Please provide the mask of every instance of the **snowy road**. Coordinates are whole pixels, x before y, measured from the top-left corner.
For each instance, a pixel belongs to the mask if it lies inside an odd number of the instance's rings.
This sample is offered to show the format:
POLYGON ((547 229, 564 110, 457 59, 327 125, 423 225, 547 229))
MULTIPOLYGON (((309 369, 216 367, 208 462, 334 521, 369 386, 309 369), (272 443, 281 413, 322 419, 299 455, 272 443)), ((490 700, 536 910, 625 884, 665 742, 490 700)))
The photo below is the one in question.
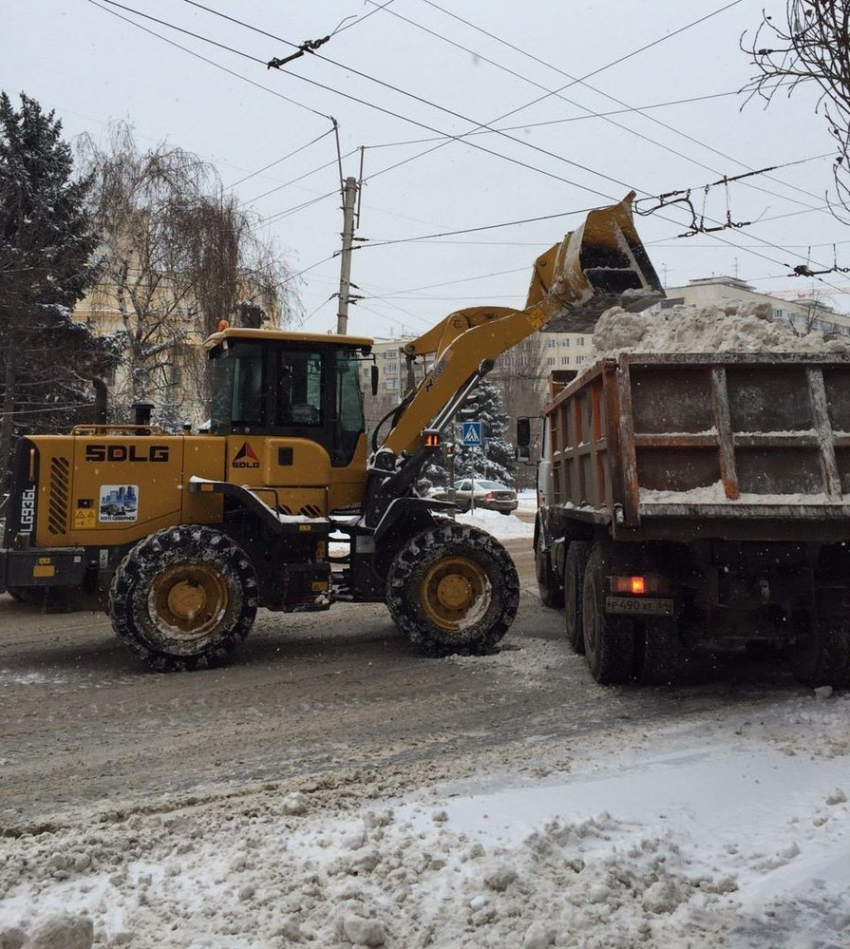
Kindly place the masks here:
POLYGON ((85 614, 43 615, 0 597, 0 827, 0 926, 32 926, 46 914, 70 907, 94 919, 95 945, 226 947, 287 946, 312 936, 314 945, 497 947, 677 945, 712 946, 845 946, 850 825, 850 698, 817 699, 773 663, 730 664, 686 685, 667 689, 601 688, 591 681, 582 659, 569 654, 561 637, 561 619, 535 597, 529 540, 506 540, 518 564, 524 591, 517 623, 498 656, 421 660, 396 633, 381 606, 348 606, 296 618, 264 613, 232 667, 169 677, 148 672, 113 641, 106 619, 85 614))

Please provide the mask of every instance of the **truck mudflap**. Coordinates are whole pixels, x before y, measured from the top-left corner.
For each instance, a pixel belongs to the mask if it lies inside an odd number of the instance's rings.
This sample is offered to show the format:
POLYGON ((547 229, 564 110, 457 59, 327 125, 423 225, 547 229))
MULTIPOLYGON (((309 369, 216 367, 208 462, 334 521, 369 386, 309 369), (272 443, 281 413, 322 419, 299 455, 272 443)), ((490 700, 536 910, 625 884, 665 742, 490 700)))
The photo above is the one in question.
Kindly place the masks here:
POLYGON ((86 568, 86 553, 83 547, 65 547, 63 548, 39 548, 16 550, 4 549, 0 550, 0 593, 10 588, 74 587, 82 584, 85 578, 86 568))

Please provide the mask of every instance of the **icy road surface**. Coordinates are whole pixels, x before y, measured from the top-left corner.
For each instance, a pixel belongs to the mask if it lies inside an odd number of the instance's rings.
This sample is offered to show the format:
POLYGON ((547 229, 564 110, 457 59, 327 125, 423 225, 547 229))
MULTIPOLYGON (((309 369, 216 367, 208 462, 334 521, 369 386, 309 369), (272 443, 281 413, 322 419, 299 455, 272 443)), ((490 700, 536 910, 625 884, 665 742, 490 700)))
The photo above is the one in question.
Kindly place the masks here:
POLYGON ((602 688, 562 643, 560 614, 543 609, 535 595, 528 539, 506 540, 518 563, 525 592, 517 622, 501 653, 487 658, 419 659, 395 632, 381 606, 344 606, 325 614, 289 617, 264 613, 232 667, 171 677, 149 673, 113 642, 105 618, 86 614, 44 615, 0 597, 0 945, 57 946, 282 947, 299 945, 527 949, 542 947, 846 947, 850 942, 850 698, 838 693, 823 700, 794 684, 780 664, 748 661, 707 668, 692 682, 668 689, 602 688))

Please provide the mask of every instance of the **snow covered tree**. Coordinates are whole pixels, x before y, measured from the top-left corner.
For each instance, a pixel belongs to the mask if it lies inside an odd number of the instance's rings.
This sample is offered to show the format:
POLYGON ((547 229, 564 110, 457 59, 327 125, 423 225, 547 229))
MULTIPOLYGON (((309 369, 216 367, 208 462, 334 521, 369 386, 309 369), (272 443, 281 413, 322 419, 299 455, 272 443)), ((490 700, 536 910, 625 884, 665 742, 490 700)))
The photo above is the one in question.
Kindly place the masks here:
POLYGON ((2 365, 2 421, 0 425, 0 477, 7 473, 16 433, 46 431, 80 420, 76 410, 93 400, 92 376, 101 376, 110 365, 110 350, 86 325, 74 322, 70 312, 96 274, 91 258, 97 240, 84 204, 91 182, 74 178, 71 148, 61 138, 61 122, 42 110, 36 101, 22 94, 18 110, 5 92, 0 94, 0 361, 2 365))
POLYGON ((468 477, 474 472, 476 478, 499 481, 509 486, 514 485, 514 448, 506 438, 509 417, 504 410, 499 386, 485 380, 477 387, 470 400, 474 404, 474 408, 461 409, 461 413, 471 420, 481 421, 485 443, 484 449, 458 447, 455 455, 456 479, 468 477))

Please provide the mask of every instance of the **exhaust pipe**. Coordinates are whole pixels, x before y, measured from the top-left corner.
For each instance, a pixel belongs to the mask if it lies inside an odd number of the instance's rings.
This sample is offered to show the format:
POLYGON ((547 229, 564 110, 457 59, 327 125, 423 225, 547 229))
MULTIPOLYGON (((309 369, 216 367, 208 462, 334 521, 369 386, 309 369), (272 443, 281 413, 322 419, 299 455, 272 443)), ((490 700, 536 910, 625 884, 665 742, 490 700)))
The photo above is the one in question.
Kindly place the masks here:
POLYGON ((94 423, 98 425, 103 425, 107 424, 108 414, 108 390, 105 381, 99 378, 92 378, 92 383, 95 391, 94 412, 94 423))
POLYGON ((145 400, 141 400, 134 403, 132 407, 134 414, 134 425, 142 427, 146 427, 150 425, 152 412, 155 407, 154 403, 145 400))

